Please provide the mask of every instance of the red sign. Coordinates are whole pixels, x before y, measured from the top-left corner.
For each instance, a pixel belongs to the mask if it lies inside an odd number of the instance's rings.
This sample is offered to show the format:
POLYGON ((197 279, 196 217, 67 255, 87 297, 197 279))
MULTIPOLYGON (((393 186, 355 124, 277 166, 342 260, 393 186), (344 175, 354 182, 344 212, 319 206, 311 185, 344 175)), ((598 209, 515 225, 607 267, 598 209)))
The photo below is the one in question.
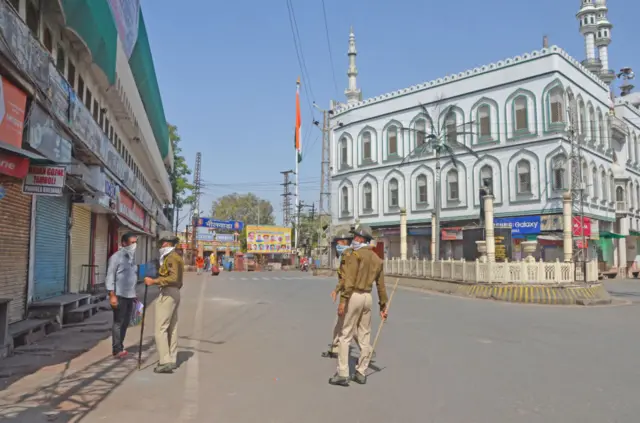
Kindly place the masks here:
POLYGON ((0 152, 0 173, 6 175, 21 179, 26 176, 29 168, 29 160, 26 158, 10 154, 0 152))
POLYGON ((582 220, 580 216, 573 217, 573 223, 572 230, 574 236, 582 236, 591 237, 591 222, 589 217, 584 217, 583 225, 581 224, 582 220))
POLYGON ((125 218, 133 223, 138 227, 143 228, 145 224, 145 213, 141 206, 136 203, 133 199, 122 190, 120 192, 118 212, 125 218))
POLYGON ((0 141, 4 142, 14 147, 21 147, 23 135, 26 104, 27 97, 26 94, 12 84, 5 78, 0 77, 0 141))
POLYGON ((577 240, 576 244, 576 248, 580 249, 584 249, 588 248, 588 240, 585 240, 584 245, 583 244, 582 240, 577 240))
POLYGON ((442 229, 441 232, 441 239, 444 240, 448 241, 461 240, 463 239, 463 235, 462 228, 458 227, 453 227, 451 228, 442 229))

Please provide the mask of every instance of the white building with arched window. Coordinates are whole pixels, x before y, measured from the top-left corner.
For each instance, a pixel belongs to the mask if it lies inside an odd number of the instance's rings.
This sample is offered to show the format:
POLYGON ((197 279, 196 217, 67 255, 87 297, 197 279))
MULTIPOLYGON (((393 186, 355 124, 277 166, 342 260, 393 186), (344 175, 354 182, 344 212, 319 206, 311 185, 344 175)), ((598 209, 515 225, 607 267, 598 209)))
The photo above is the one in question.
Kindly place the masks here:
MULTIPOLYGON (((593 243, 603 263, 625 269, 634 258, 627 258, 629 238, 640 231, 640 100, 634 103, 631 95, 612 102, 609 85, 615 75, 608 67, 607 41, 610 36, 610 25, 606 19, 606 1, 583 0, 583 6, 578 16, 589 55, 581 62, 554 45, 367 99, 351 95, 346 103, 331 104, 331 174, 332 196, 333 224, 364 223, 376 229, 389 257, 399 256, 399 232, 400 210, 407 210, 409 256, 429 257, 431 217, 435 203, 435 188, 438 178, 435 153, 426 142, 429 134, 439 134, 454 146, 454 157, 444 153, 440 159, 441 228, 461 228, 478 224, 481 203, 479 193, 481 187, 488 187, 495 197, 495 217, 505 220, 530 216, 539 223, 539 232, 525 236, 540 238, 538 255, 548 260, 562 259, 562 248, 556 235, 562 230, 562 194, 571 187, 571 167, 570 116, 574 116, 574 129, 582 147, 585 215, 591 219, 593 243), (472 148, 473 155, 453 142, 472 148)), ((441 243, 441 257, 460 257, 463 240, 458 237, 441 243)), ((356 89, 355 76, 350 74, 350 89, 356 89)), ((351 68, 355 69, 355 56, 353 52, 351 68)), ((355 45, 353 32, 349 41, 355 45)))

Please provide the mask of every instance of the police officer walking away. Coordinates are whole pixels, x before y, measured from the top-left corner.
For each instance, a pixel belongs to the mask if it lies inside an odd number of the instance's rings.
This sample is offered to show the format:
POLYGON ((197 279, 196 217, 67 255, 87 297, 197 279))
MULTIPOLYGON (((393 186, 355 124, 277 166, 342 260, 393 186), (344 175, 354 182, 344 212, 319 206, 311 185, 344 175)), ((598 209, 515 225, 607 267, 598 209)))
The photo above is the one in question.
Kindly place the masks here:
POLYGON ((177 329, 180 298, 180 290, 183 284, 184 262, 182 257, 174 250, 179 240, 171 231, 162 231, 160 235, 160 267, 158 273, 159 277, 155 279, 149 277, 145 277, 145 285, 151 285, 156 284, 160 286, 160 295, 156 301, 155 343, 159 356, 159 363, 153 372, 160 373, 172 373, 177 364, 177 354, 178 334, 177 329))
POLYGON ((360 348, 360 356, 352 380, 360 384, 366 384, 366 373, 371 357, 371 347, 370 343, 371 327, 372 297, 371 293, 374 281, 377 287, 381 319, 387 319, 386 305, 388 300, 384 280, 383 262, 374 251, 373 247, 369 244, 373 237, 371 229, 365 225, 358 225, 352 231, 354 236, 351 246, 353 253, 345 257, 343 269, 344 286, 340 294, 340 303, 338 309, 338 316, 345 317, 338 343, 338 365, 337 372, 328 382, 333 385, 349 386, 349 348, 351 341, 355 335, 360 348))
MULTIPOLYGON (((337 271, 338 279, 338 283, 331 293, 332 300, 335 302, 338 295, 342 292, 344 284, 344 266, 346 258, 354 251, 350 249, 350 244, 353 237, 352 234, 345 230, 346 231, 340 231, 334 239, 336 242, 336 255, 341 260, 337 271)), ((332 342, 329 351, 323 353, 323 357, 336 358, 338 357, 338 342, 344 320, 344 315, 342 316, 338 316, 334 327, 332 342)))

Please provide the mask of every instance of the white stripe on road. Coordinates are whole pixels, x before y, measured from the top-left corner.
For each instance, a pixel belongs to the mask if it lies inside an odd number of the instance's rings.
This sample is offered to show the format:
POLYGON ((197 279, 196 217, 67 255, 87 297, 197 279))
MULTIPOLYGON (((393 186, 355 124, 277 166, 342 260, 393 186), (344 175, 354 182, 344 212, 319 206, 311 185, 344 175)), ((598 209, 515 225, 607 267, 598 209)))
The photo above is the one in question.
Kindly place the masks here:
POLYGON ((198 413, 199 387, 199 339, 202 339, 203 315, 203 308, 206 284, 201 281, 201 288, 194 320, 194 329, 193 334, 189 340, 189 348, 195 353, 186 363, 186 372, 185 387, 183 393, 183 405, 178 420, 180 423, 192 421, 197 417, 198 413))

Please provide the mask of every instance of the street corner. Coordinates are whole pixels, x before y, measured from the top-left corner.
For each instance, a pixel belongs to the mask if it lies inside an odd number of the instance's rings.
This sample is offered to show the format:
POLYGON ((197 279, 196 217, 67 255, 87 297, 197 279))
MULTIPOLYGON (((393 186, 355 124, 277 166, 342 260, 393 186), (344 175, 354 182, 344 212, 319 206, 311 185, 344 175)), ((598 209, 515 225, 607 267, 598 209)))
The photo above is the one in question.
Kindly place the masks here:
POLYGON ((458 290, 458 294, 470 297, 482 299, 491 299, 508 302, 530 304, 559 305, 582 305, 587 306, 612 304, 611 296, 602 284, 594 284, 582 286, 577 285, 555 286, 533 285, 503 285, 497 286, 476 284, 462 287, 458 290))

